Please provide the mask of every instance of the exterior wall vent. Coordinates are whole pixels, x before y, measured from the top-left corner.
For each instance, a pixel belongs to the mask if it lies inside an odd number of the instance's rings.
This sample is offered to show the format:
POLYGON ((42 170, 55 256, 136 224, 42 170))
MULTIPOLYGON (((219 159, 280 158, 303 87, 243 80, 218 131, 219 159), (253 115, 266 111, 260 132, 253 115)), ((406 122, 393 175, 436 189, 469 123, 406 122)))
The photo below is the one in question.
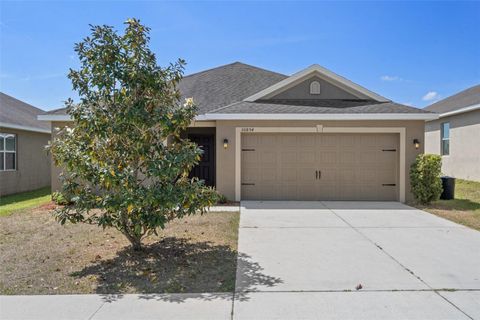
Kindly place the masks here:
POLYGON ((315 95, 319 95, 321 92, 320 87, 320 83, 317 81, 312 81, 310 84, 310 94, 315 95))

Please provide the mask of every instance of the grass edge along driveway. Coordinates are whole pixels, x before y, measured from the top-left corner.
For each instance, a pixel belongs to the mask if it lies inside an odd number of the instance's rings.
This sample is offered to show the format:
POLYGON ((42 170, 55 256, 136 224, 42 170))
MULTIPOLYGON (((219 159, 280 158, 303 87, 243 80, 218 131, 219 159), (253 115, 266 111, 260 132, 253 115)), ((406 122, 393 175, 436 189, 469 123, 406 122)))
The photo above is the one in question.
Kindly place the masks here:
POLYGON ((433 202, 429 205, 424 206, 422 205, 413 205, 420 209, 455 222, 480 231, 480 182, 471 181, 459 179, 456 179, 455 194, 455 199, 451 200, 440 200, 433 202))

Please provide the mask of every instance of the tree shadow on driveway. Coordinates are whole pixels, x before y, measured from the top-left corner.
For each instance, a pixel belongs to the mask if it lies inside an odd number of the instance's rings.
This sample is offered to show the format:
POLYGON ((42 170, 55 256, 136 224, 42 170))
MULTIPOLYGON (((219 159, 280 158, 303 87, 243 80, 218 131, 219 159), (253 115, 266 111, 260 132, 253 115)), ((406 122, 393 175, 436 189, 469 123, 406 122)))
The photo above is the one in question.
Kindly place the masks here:
POLYGON ((277 278, 263 274, 261 266, 250 260, 248 256, 236 252, 226 245, 217 245, 211 242, 189 242, 188 239, 171 237, 145 246, 144 250, 139 252, 126 248, 118 252, 114 258, 100 261, 73 274, 77 277, 95 277, 97 281, 96 293, 102 294, 105 301, 112 302, 122 298, 123 294, 132 293, 140 293, 139 298, 152 299, 175 302, 182 302, 191 298, 204 300, 223 299, 232 299, 235 288, 235 282, 237 258, 242 267, 242 288, 253 287, 257 285, 273 286, 282 281, 277 278))

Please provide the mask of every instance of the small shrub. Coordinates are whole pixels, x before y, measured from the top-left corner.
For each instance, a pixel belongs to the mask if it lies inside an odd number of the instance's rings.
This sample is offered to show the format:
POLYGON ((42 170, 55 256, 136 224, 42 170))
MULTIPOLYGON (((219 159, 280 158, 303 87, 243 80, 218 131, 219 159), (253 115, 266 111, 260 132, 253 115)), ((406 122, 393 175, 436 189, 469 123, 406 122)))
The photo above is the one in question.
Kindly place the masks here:
POLYGON ((57 192, 53 192, 51 197, 53 202, 58 205, 67 205, 71 204, 71 202, 68 198, 67 200, 62 193, 55 191, 57 192))
POLYGON ((411 166, 410 170, 411 190, 416 200, 422 204, 428 204, 433 201, 438 200, 442 192, 442 185, 440 177, 441 173, 441 158, 439 155, 427 154, 419 154, 415 161, 411 166))
POLYGON ((228 201, 227 197, 225 195, 218 193, 217 198, 217 200, 218 198, 217 203, 222 204, 226 204, 228 201))

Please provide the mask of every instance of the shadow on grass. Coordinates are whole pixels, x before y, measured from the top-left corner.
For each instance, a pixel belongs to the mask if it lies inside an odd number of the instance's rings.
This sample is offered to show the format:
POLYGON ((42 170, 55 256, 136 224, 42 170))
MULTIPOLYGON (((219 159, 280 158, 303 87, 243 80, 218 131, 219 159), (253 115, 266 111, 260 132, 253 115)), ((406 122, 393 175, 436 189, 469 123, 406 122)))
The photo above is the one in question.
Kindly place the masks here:
MULTIPOLYGON (((202 242, 192 243, 182 238, 176 238, 170 237, 146 246, 143 251, 137 252, 127 248, 117 253, 117 257, 107 260, 101 261, 73 274, 76 277, 89 277, 94 276, 98 281, 96 293, 103 294, 104 301, 111 302, 121 298, 124 293, 135 292, 141 292, 139 298, 161 300, 175 302, 183 302, 188 299, 200 299, 204 300, 221 299, 231 299, 235 288, 235 280, 237 261, 237 252, 224 245, 216 245, 210 242, 202 242), (182 293, 180 296, 172 293, 182 293)), ((239 253, 238 260, 242 267, 242 288, 247 288, 259 285, 273 286, 282 280, 263 274, 262 269, 257 263, 250 261, 248 256, 239 253)))

